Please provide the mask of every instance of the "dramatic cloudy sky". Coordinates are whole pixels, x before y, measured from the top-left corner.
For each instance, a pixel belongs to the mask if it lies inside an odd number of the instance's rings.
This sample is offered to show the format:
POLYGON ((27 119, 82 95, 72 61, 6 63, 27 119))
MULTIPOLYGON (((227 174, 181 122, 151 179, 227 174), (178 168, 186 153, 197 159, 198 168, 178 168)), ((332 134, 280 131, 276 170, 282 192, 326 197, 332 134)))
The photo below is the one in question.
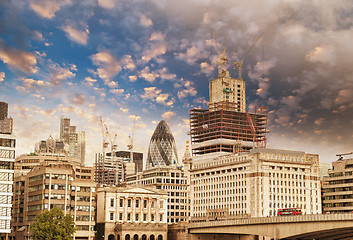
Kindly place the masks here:
MULTIPOLYGON (((235 60, 234 53, 240 58, 245 57, 243 76, 247 84, 247 103, 251 112, 255 105, 266 106, 270 109, 268 147, 305 151, 320 154, 320 160, 327 163, 336 159, 335 154, 353 151, 352 141, 353 133, 353 1, 264 0, 234 1, 226 0, 181 0, 177 1, 157 0, 1 0, 0 5, 0 101, 9 102, 9 112, 14 121, 15 134, 18 140, 17 155, 33 151, 35 142, 52 136, 58 138, 60 115, 70 117, 73 125, 86 132, 87 144, 87 163, 92 166, 95 152, 101 151, 101 137, 100 115, 112 133, 118 135, 118 149, 125 150, 133 123, 133 116, 137 115, 135 138, 135 149, 146 155, 150 137, 159 121, 165 119, 175 136, 180 159, 182 157, 187 139, 189 110, 195 107, 207 108, 209 81, 217 76, 217 49, 225 44, 230 63, 235 60), (218 45, 212 39, 212 30, 216 33, 218 45)), ((230 67, 231 75, 237 75, 230 67)))

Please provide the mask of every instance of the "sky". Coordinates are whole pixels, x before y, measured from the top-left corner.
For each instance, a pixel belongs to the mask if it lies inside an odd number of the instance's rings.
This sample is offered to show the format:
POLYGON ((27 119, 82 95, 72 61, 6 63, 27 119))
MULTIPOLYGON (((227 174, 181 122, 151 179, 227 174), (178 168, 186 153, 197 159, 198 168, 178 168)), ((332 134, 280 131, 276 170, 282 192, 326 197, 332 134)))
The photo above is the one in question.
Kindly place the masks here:
POLYGON ((254 106, 269 106, 267 147, 302 151, 319 154, 321 162, 331 162, 337 160, 336 153, 352 152, 353 126, 353 1, 307 0, 251 0, 247 1, 213 0, 182 0, 176 1, 158 0, 0 0, 0 101, 9 102, 9 114, 14 120, 14 130, 17 140, 16 155, 33 152, 35 143, 51 136, 58 138, 61 115, 68 116, 79 131, 86 131, 86 164, 93 165, 95 152, 102 152, 102 132, 100 117, 107 126, 112 136, 117 135, 118 150, 126 150, 136 114, 134 150, 143 152, 146 159, 150 139, 157 124, 164 118, 175 137, 180 162, 185 150, 185 143, 189 138, 189 111, 193 108, 207 108, 209 97, 208 82, 217 77, 217 52, 225 46, 231 76, 237 76, 231 65, 237 59, 244 58, 243 77, 246 83, 246 100, 250 112, 254 112, 254 106))

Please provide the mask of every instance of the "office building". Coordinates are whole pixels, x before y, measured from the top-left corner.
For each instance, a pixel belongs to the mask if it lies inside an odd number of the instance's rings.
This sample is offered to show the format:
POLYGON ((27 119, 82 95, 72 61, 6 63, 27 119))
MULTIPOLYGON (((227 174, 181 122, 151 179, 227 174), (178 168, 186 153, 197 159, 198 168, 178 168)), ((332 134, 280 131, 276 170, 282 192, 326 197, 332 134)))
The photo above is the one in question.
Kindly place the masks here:
POLYGON ((276 216, 278 209, 285 208, 300 207, 304 214, 321 214, 321 193, 318 155, 297 151, 280 150, 259 148, 260 149, 253 149, 248 153, 246 152, 221 156, 215 159, 205 159, 201 161, 194 162, 190 171, 191 179, 191 193, 192 197, 191 208, 191 221, 198 221, 243 218, 241 217, 259 217, 276 216))
MULTIPOLYGON (((133 162, 135 165, 135 172, 142 172, 143 168, 143 153, 137 152, 133 152, 133 162)), ((129 151, 115 151, 116 157, 120 157, 126 160, 129 160, 131 152, 129 151)))
POLYGON ((62 116, 60 120, 60 139, 62 139, 69 147, 68 152, 69 150, 69 156, 71 157, 78 158, 81 160, 81 164, 84 165, 85 163, 86 146, 85 141, 85 133, 84 131, 78 132, 76 132, 76 126, 72 126, 70 122, 70 118, 65 118, 67 117, 62 116))
POLYGON ((68 156, 68 144, 63 141, 65 140, 56 140, 51 136, 46 140, 42 140, 39 142, 35 144, 35 149, 34 153, 36 154, 45 155, 53 155, 68 156))
POLYGON ((11 213, 13 190, 14 164, 15 155, 16 139, 12 131, 13 127, 13 123, 12 118, 8 118, 8 104, 4 102, 0 102, 0 166, 0 229, 0 233, 3 236, 7 236, 11 231, 10 223, 11 219, 11 213))
POLYGON ((155 167, 159 167, 168 166, 172 164, 178 164, 178 160, 176 146, 175 141, 173 135, 166 122, 162 119, 157 126, 151 138, 149 146, 147 159, 146 164, 146 169, 155 167))
POLYGON ((353 158, 349 158, 345 159, 341 158, 340 159, 332 163, 332 168, 328 172, 329 176, 323 179, 323 184, 324 200, 323 205, 324 211, 327 213, 353 212, 353 194, 352 196, 353 188, 353 158))
POLYGON ((168 193, 168 198, 167 202, 168 206, 167 221, 169 224, 174 223, 181 221, 188 221, 190 215, 189 206, 190 199, 189 190, 189 182, 187 176, 184 171, 180 166, 172 165, 164 166, 151 168, 147 169, 142 172, 132 175, 127 175, 126 180, 126 184, 130 185, 154 187, 157 189, 163 190, 168 193))
POLYGON ((12 231, 10 235, 10 239, 30 239, 30 226, 36 215, 41 213, 46 209, 50 210, 55 205, 66 214, 72 215, 74 219, 76 227, 76 231, 74 235, 74 239, 78 239, 93 240, 95 235, 94 231, 96 210, 96 184, 93 180, 93 168, 81 166, 79 159, 62 156, 55 156, 35 155, 23 155, 16 159, 15 168, 14 190, 12 216, 12 231))
POLYGON ((97 194, 97 240, 140 240, 163 240, 167 239, 167 194, 160 190, 153 188, 128 186, 126 187, 107 187, 99 188, 97 194))

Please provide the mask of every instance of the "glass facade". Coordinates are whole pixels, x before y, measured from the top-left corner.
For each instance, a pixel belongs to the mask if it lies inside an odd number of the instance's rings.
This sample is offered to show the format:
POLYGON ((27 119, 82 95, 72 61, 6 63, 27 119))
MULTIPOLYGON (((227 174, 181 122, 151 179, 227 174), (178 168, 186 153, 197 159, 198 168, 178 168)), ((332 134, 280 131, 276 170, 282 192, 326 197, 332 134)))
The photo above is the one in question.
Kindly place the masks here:
POLYGON ((176 146, 174 138, 168 126, 163 119, 158 125, 155 130, 150 141, 146 165, 146 169, 158 166, 168 166, 172 164, 177 164, 178 162, 176 146))

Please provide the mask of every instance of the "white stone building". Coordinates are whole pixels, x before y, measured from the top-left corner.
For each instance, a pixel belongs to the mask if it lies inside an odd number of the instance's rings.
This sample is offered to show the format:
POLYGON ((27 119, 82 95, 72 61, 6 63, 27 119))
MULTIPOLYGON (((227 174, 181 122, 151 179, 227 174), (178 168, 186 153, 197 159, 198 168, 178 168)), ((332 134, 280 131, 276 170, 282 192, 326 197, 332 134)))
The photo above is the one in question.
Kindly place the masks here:
POLYGON ((128 185, 151 186, 163 190, 168 193, 167 201, 168 209, 167 221, 169 224, 178 222, 183 221, 188 221, 190 216, 189 205, 190 200, 189 191, 189 181, 186 174, 182 168, 175 165, 169 165, 171 166, 157 167, 151 168, 143 171, 143 172, 132 175, 127 176, 126 180, 128 185))
POLYGON ((129 186, 125 187, 109 187, 99 188, 97 194, 97 240, 103 239, 108 240, 162 240, 167 238, 167 194, 163 191, 154 188, 142 187, 136 187, 129 186))
POLYGON ((246 217, 258 217, 275 216, 279 208, 286 208, 297 207, 301 208, 304 214, 321 214, 321 195, 319 171, 319 162, 318 155, 303 153, 305 152, 268 149, 253 149, 248 153, 230 154, 215 158, 205 158, 193 163, 192 169, 190 170, 191 178, 191 193, 192 197, 191 206, 191 220, 196 221, 215 219, 246 217))

